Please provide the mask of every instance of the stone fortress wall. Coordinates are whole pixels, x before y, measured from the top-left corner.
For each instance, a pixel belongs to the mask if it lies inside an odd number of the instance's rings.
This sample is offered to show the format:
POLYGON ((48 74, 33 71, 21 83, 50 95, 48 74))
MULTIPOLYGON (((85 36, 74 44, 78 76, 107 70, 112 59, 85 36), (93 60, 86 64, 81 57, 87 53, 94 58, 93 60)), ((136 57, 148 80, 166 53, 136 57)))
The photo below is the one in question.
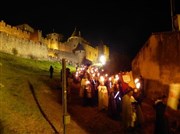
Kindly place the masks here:
POLYGON ((8 53, 13 54, 15 53, 13 51, 17 50, 17 55, 22 57, 31 58, 46 60, 48 57, 48 51, 46 45, 40 44, 42 43, 37 43, 30 40, 25 39, 21 39, 11 35, 5 34, 7 33, 0 32, 0 51, 1 51, 8 53))
POLYGON ((30 39, 30 32, 24 31, 14 26, 9 25, 4 22, 5 21, 0 21, 0 31, 3 32, 7 33, 8 35, 12 35, 19 38, 24 39, 30 39))
POLYGON ((3 21, 1 21, 0 24, 0 51, 12 54, 15 53, 12 51, 16 51, 16 53, 19 57, 20 56, 28 58, 43 59, 47 59, 48 57, 48 51, 46 45, 39 42, 35 42, 31 40, 29 40, 30 36, 30 33, 26 31, 22 31, 22 30, 12 26, 8 25, 3 21))
POLYGON ((16 51, 16 55, 24 57, 28 57, 38 59, 46 59, 44 60, 50 59, 59 60, 63 58, 65 58, 74 63, 81 62, 79 59, 83 59, 82 56, 82 51, 73 52, 74 49, 81 43, 84 48, 83 53, 85 58, 92 62, 97 62, 98 60, 99 55, 104 54, 106 57, 106 59, 109 59, 109 48, 105 45, 101 45, 104 47, 92 47, 92 45, 80 36, 75 34, 68 38, 66 42, 62 42, 62 35, 57 33, 51 33, 49 34, 45 37, 42 36, 42 31, 34 29, 27 24, 24 24, 16 26, 12 26, 7 24, 3 21, 0 21, 0 51, 7 52, 5 53, 15 54, 15 50, 16 51))

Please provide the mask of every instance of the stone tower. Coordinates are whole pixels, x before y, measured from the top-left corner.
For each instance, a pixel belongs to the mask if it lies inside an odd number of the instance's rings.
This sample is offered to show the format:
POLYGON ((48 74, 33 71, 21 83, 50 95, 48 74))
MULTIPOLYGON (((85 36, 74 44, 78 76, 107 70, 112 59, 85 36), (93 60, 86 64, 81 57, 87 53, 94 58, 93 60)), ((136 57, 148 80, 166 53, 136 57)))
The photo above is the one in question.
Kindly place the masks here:
POLYGON ((86 53, 84 48, 82 44, 78 43, 77 47, 73 50, 76 56, 78 57, 78 62, 80 66, 85 58, 86 53))
POLYGON ((49 43, 48 46, 50 49, 57 49, 58 51, 59 47, 59 42, 62 38, 62 36, 60 34, 56 33, 52 33, 47 35, 47 39, 51 40, 50 41, 50 45, 49 43))
POLYGON ((72 49, 74 49, 79 45, 77 44, 81 43, 81 39, 82 40, 80 31, 77 31, 76 27, 71 36, 71 37, 68 38, 68 42, 70 43, 72 49))

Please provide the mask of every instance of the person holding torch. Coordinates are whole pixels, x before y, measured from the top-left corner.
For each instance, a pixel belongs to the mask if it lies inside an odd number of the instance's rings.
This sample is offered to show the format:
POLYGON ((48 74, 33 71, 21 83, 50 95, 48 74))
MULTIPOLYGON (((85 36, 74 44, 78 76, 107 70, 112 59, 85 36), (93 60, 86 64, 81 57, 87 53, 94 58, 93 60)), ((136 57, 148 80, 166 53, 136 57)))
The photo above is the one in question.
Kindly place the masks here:
POLYGON ((100 81, 100 85, 98 87, 98 107, 99 111, 103 110, 107 110, 108 108, 108 92, 107 88, 104 84, 104 77, 102 76, 100 76, 100 80, 98 81, 100 81))

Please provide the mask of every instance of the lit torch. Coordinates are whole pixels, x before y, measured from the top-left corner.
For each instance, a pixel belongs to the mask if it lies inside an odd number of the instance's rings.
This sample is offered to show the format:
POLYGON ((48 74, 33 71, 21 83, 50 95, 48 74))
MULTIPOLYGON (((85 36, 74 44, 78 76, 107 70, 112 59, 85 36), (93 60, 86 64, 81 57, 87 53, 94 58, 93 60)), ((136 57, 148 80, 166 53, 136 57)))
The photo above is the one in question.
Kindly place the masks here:
POLYGON ((112 78, 110 76, 109 78, 109 82, 110 86, 109 84, 110 88, 112 88, 112 81, 111 83, 112 78))
POLYGON ((134 81, 137 89, 140 89, 141 85, 141 84, 138 78, 137 77, 134 81))

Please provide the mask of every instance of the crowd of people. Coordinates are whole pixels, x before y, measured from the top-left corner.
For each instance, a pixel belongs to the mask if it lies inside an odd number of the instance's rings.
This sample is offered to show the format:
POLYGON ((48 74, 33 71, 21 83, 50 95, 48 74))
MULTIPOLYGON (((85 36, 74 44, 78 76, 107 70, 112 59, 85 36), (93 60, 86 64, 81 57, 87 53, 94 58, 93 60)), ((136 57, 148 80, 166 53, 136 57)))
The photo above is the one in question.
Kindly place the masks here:
MULTIPOLYGON (((117 120, 122 119, 124 131, 127 133, 130 133, 135 132, 136 128, 140 128, 142 123, 143 123, 143 115, 141 110, 140 101, 137 100, 142 100, 141 96, 136 92, 135 93, 134 89, 124 82, 122 76, 124 72, 121 72, 115 75, 108 76, 108 74, 104 72, 104 70, 97 67, 90 67, 84 66, 80 68, 77 68, 77 70, 74 74, 70 75, 68 79, 73 79, 73 81, 79 82, 80 83, 79 96, 81 98, 82 102, 82 106, 97 106, 99 111, 105 111, 112 118, 117 120)), ((74 89, 71 89, 72 80, 66 80, 68 81, 66 82, 71 82, 68 85, 67 89, 69 93, 74 89)))
MULTIPOLYGON (((139 78, 140 86, 137 91, 137 87, 133 88, 124 81, 122 76, 127 72, 121 72, 117 74, 109 76, 102 68, 87 66, 83 66, 76 69, 76 72, 71 74, 70 68, 66 68, 66 80, 67 84, 68 100, 72 99, 71 98, 71 90, 73 90, 72 83, 79 83, 80 85, 79 92, 79 96, 82 101, 82 106, 88 106, 97 107, 100 112, 105 111, 112 118, 116 120, 122 120, 123 128, 125 134, 143 133, 144 116, 141 109, 141 104, 144 98, 145 98, 144 94, 143 79, 141 75, 139 78)), ((168 121, 167 123, 167 118, 165 118, 165 111, 167 108, 166 104, 167 100, 167 96, 162 96, 157 99, 154 103, 153 107, 156 112, 155 119, 154 133, 160 134, 158 133, 166 134, 170 133, 168 121)), ((50 70, 50 79, 53 76, 50 70)), ((61 75, 62 77, 62 70, 61 75)), ((173 113, 173 111, 170 112, 173 113)))

